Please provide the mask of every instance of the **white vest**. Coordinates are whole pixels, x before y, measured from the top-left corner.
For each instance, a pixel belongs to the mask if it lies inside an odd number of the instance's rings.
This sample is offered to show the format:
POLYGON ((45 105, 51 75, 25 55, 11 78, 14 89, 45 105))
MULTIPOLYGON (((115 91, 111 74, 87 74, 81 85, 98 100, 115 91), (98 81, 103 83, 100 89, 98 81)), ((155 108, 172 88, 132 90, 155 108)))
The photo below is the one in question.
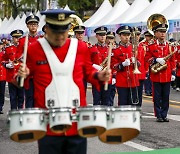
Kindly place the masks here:
POLYGON ((76 56, 78 43, 77 39, 71 38, 69 49, 63 63, 61 63, 55 54, 53 50, 45 38, 40 38, 42 39, 38 39, 38 40, 42 47, 49 63, 52 75, 52 80, 50 84, 47 87, 45 91, 45 96, 46 106, 47 108, 51 108, 70 107, 79 106, 80 102, 80 94, 78 86, 74 83, 73 77, 73 73, 76 56))

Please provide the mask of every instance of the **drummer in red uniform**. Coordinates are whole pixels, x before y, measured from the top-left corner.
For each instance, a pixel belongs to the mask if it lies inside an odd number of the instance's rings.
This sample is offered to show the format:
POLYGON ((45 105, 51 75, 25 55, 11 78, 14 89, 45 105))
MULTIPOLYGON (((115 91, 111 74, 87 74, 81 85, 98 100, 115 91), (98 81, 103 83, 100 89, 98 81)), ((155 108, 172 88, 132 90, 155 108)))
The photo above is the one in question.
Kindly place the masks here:
MULTIPOLYGON (((71 25, 71 19, 69 16, 75 12, 61 9, 55 10, 48 10, 41 13, 47 17, 45 19, 46 23, 46 38, 41 39, 30 46, 28 50, 27 61, 27 66, 24 72, 22 68, 19 71, 19 75, 25 77, 32 74, 34 78, 34 84, 35 90, 34 94, 35 102, 35 107, 42 108, 47 108, 49 104, 45 101, 47 94, 48 96, 47 90, 53 94, 55 88, 50 89, 51 82, 60 83, 56 85, 57 89, 56 93, 60 93, 59 97, 63 98, 67 98, 68 94, 72 87, 77 88, 76 90, 77 102, 79 102, 81 106, 86 106, 86 101, 83 81, 84 77, 87 81, 91 82, 93 81, 99 83, 99 81, 105 81, 109 80, 110 75, 110 71, 105 71, 97 72, 97 70, 92 67, 92 65, 86 44, 81 41, 77 41, 77 39, 68 39, 68 31, 71 25), (50 47, 50 54, 49 56, 46 46, 50 47), (50 55, 52 54, 54 58, 52 59, 50 55), (66 82, 65 86, 61 86, 65 84, 66 82), (44 47, 44 50, 41 48, 44 47)), ((69 130, 64 133, 57 134, 52 132, 48 128, 47 134, 44 138, 40 139, 38 143, 39 150, 39 154, 54 154, 65 153, 82 154, 86 154, 87 142, 86 138, 78 136, 77 131, 77 125, 74 121, 72 126, 69 130)), ((72 102, 60 102, 60 105, 72 104, 72 102)), ((54 104, 58 104, 59 102, 55 102, 54 104)), ((70 96, 68 99, 72 99, 70 96)))
MULTIPOLYGON (((28 36, 28 46, 32 44, 32 43, 37 41, 37 39, 43 37, 40 35, 38 35, 37 31, 39 24, 38 26, 39 22, 39 17, 34 15, 31 15, 26 18, 25 22, 29 31, 28 36)), ((25 83, 25 106, 26 108, 30 108, 34 107, 34 100, 33 96, 34 90, 33 82, 33 78, 31 75, 29 82, 30 82, 28 86, 25 83)), ((18 52, 17 58, 20 58, 21 57, 23 53, 25 40, 25 36, 19 40, 19 44, 17 48, 18 52)))
POLYGON ((20 59, 17 59, 17 47, 19 42, 19 38, 23 35, 23 31, 21 30, 15 30, 10 33, 10 36, 11 34, 13 40, 13 44, 5 48, 4 58, 3 58, 5 62, 6 61, 5 65, 7 74, 6 80, 8 83, 9 92, 10 98, 11 109, 19 109, 23 108, 24 98, 24 88, 19 88, 15 85, 13 83, 15 79, 15 77, 19 68, 20 64, 20 59))
POLYGON ((156 121, 159 122, 169 122, 169 118, 168 120, 167 115, 169 108, 169 102, 170 88, 171 78, 174 71, 175 73, 175 58, 173 54, 166 62, 164 58, 170 54, 173 50, 173 49, 166 40, 166 34, 168 26, 167 24, 160 24, 152 28, 153 29, 156 40, 155 39, 149 42, 148 50, 145 58, 151 65, 151 69, 152 71, 152 66, 157 63, 161 65, 167 64, 167 68, 161 70, 156 73, 151 72, 150 76, 153 84, 153 98, 154 104, 155 116, 157 117, 156 121))
POLYGON ((117 71, 116 78, 116 86, 118 94, 118 104, 121 105, 137 105, 138 103, 138 88, 139 84, 138 75, 133 73, 134 68, 134 64, 133 60, 134 58, 132 50, 132 43, 131 45, 130 40, 131 32, 132 28, 128 26, 122 26, 118 28, 116 32, 119 36, 121 41, 119 42, 119 46, 117 49, 113 50, 112 63, 112 68, 113 68, 117 71))

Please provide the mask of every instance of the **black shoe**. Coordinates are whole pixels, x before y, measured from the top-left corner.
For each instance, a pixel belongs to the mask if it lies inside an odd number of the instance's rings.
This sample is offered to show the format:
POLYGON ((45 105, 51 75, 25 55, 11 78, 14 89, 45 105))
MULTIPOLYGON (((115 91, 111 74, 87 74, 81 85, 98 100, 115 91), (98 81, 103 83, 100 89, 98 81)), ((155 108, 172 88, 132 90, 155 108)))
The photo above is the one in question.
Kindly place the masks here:
POLYGON ((156 121, 157 122, 163 122, 165 121, 161 118, 157 118, 156 121))
POLYGON ((167 118, 163 118, 164 123, 165 122, 169 122, 169 119, 167 118))
POLYGON ((0 110, 0 114, 3 114, 2 110, 1 112, 0 110))

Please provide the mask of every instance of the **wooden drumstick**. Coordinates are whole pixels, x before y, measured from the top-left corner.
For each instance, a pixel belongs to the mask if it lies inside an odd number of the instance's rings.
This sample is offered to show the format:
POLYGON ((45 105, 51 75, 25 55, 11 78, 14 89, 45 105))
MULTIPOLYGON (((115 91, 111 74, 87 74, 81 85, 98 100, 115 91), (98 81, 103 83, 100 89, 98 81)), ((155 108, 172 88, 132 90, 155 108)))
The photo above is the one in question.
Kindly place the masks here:
MULTIPOLYGON (((112 42, 110 42, 108 50, 108 54, 107 67, 108 72, 110 69, 111 60, 112 46, 112 42)), ((107 91, 108 89, 108 81, 105 82, 104 90, 107 91)))
MULTIPOLYGON (((28 42, 28 34, 27 32, 25 39, 24 49, 23 54, 23 70, 25 70, 25 67, 27 56, 28 42)), ((19 87, 23 87, 24 85, 24 79, 25 78, 21 77, 20 76, 19 87)))

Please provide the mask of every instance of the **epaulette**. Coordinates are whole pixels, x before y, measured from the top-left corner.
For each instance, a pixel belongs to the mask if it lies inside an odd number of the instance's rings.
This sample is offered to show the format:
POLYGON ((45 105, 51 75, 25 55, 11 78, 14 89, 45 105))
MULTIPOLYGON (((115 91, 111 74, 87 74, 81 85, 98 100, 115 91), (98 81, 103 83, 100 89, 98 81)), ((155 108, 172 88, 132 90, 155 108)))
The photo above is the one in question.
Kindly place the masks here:
POLYGON ((148 43, 148 45, 152 45, 156 43, 155 42, 154 40, 150 40, 148 43))

